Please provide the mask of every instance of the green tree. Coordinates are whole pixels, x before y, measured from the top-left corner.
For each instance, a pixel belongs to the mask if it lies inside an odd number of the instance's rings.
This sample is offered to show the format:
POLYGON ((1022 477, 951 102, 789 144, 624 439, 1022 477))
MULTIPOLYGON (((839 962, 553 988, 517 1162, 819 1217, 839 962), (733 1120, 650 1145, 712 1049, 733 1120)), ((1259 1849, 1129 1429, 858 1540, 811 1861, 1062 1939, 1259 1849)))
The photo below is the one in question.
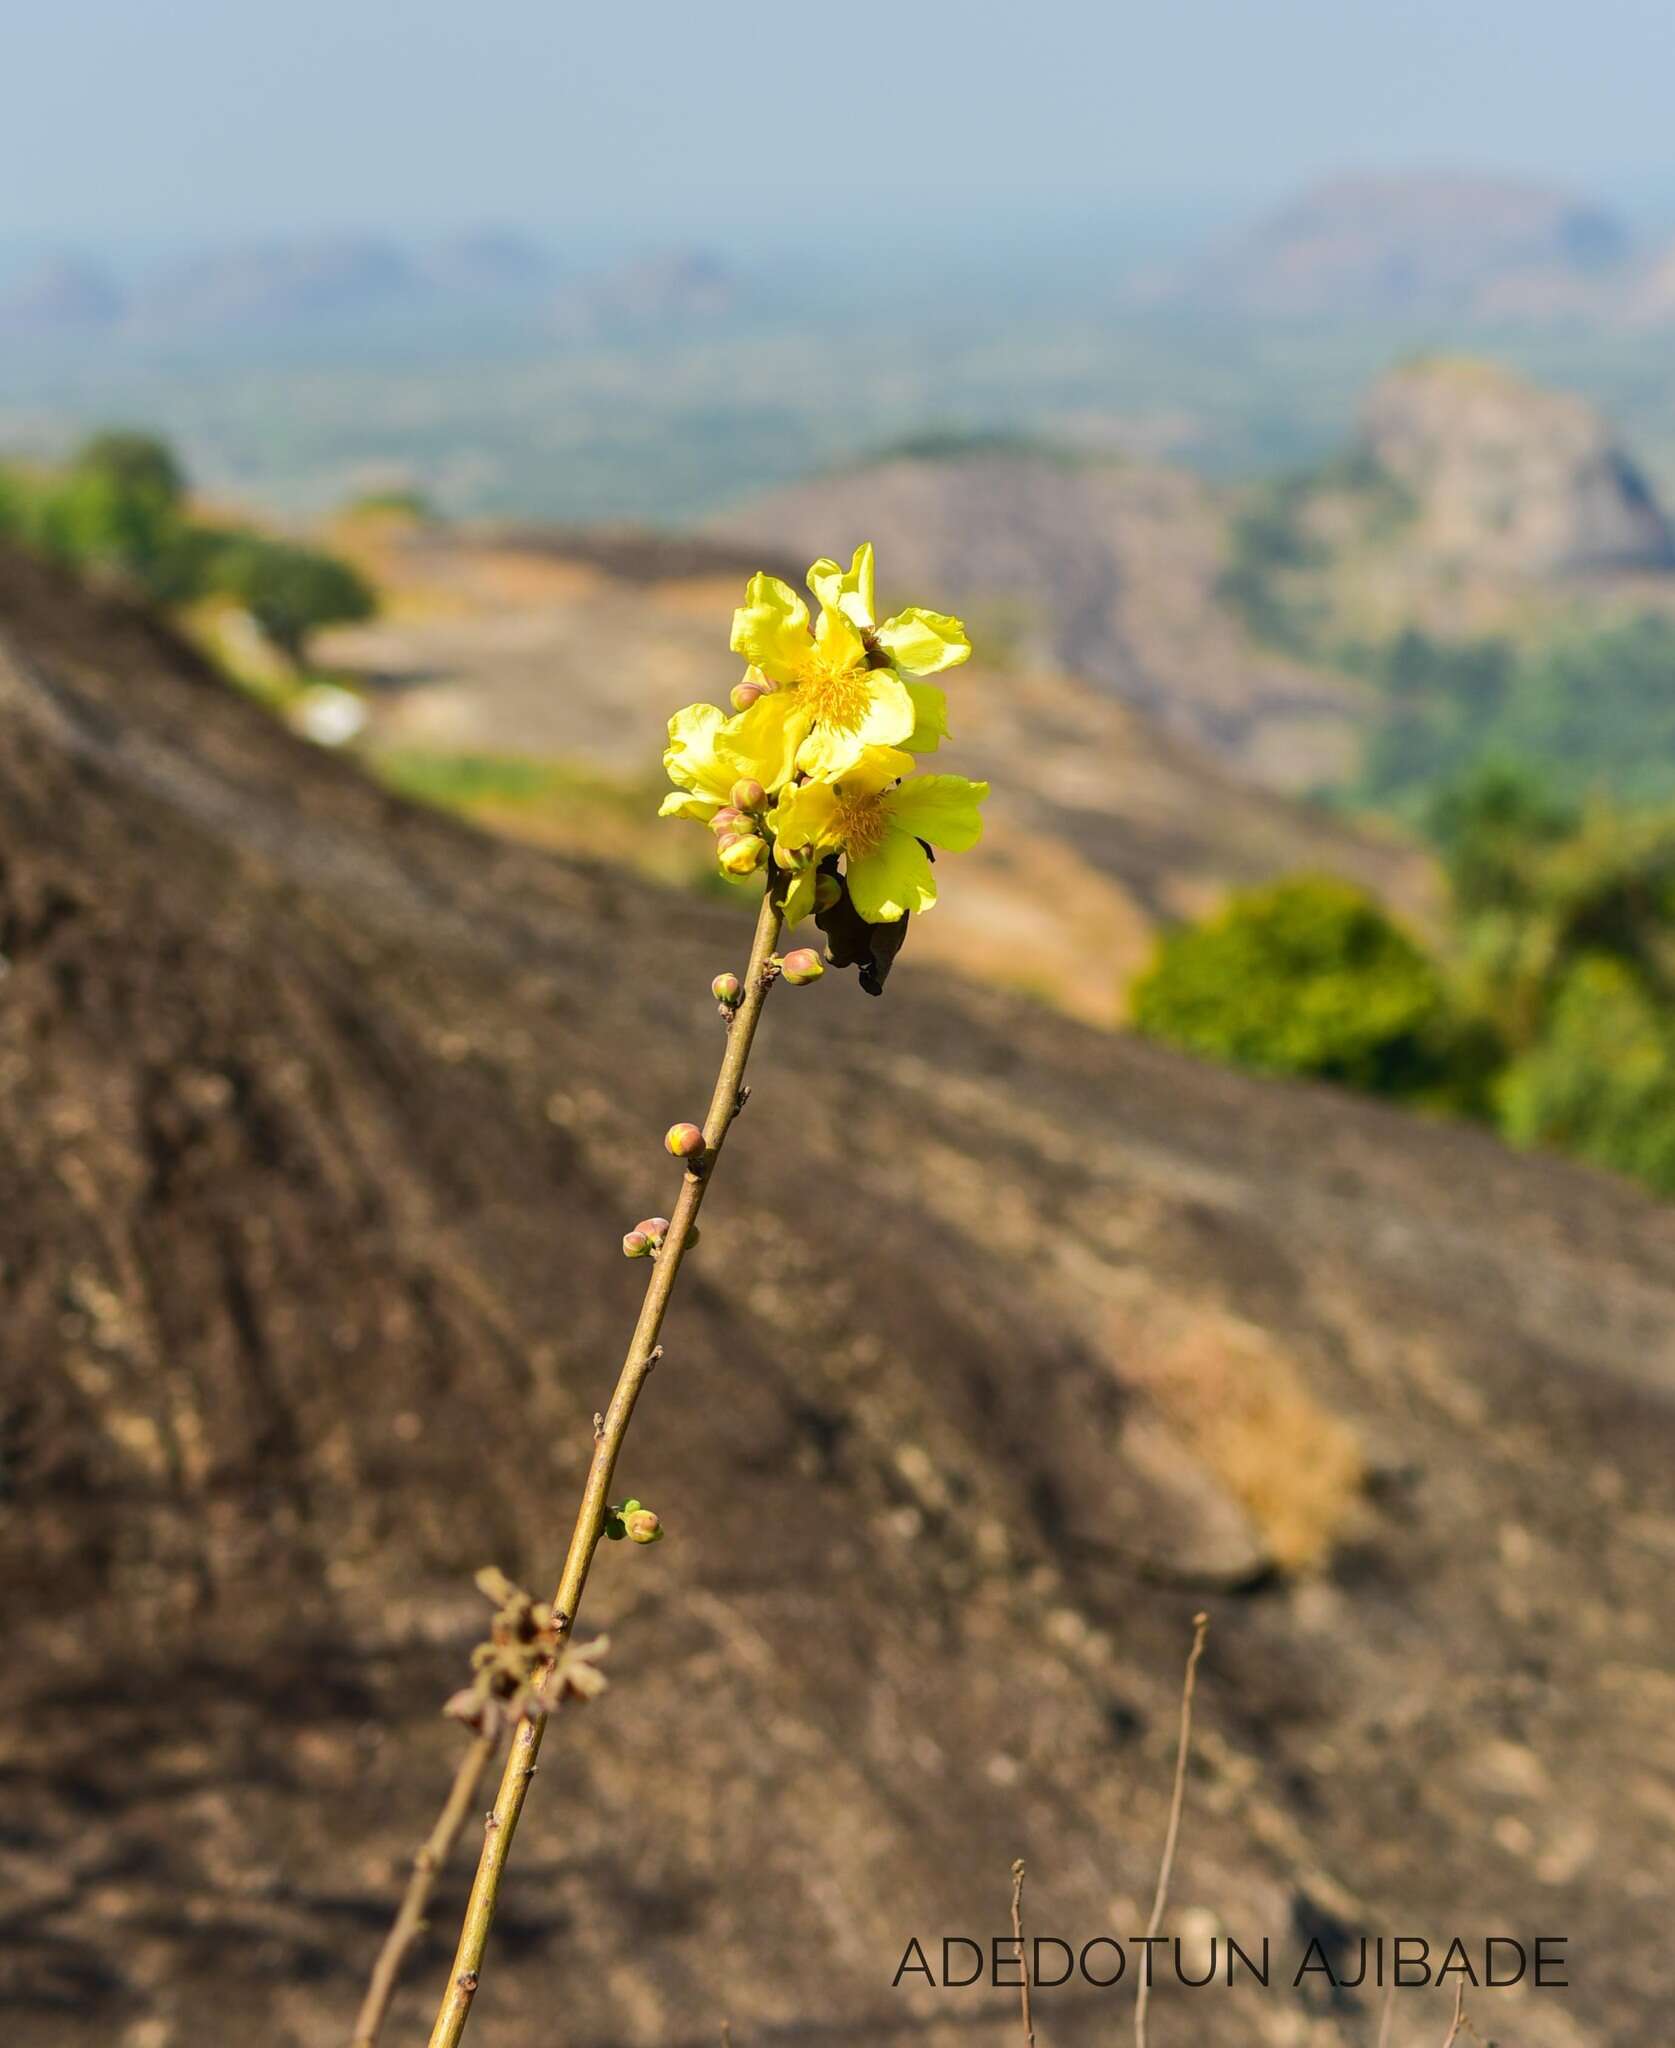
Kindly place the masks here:
POLYGON ((62 475, 38 494, 30 522, 33 542, 45 552, 78 568, 117 575, 154 596, 173 596, 174 568, 185 530, 185 478, 177 460, 165 442, 137 431, 112 429, 94 435, 79 448, 62 475))
POLYGON ((1625 963, 1597 954, 1578 961, 1560 983, 1541 1038, 1509 1067, 1494 1091, 1500 1127, 1515 1144, 1550 1146, 1639 1178, 1664 1193, 1675 1193, 1675 1049, 1664 1009, 1625 963))
POLYGON ((1201 1053, 1260 1070, 1314 1076, 1392 1097, 1457 1095, 1474 1063, 1463 1061, 1441 975, 1427 955, 1364 892, 1336 879, 1303 877, 1237 895, 1217 916, 1165 935, 1151 966, 1132 990, 1133 1019, 1140 1031, 1201 1053))
POLYGON ((374 614, 374 591, 348 563, 333 555, 286 542, 243 536, 228 538, 218 552, 213 571, 216 586, 245 606, 269 642, 295 666, 302 666, 311 634, 328 625, 360 621, 374 614))

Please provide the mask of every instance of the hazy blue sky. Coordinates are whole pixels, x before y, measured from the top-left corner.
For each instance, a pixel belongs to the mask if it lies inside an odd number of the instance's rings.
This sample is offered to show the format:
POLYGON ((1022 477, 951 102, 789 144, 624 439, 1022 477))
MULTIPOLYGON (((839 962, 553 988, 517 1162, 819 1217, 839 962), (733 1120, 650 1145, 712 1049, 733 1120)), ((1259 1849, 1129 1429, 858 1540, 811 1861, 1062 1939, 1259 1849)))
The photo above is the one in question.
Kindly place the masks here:
POLYGON ((596 226, 645 233, 706 231, 729 243, 796 223, 805 257, 829 221, 1136 208, 1150 202, 1253 205, 1328 167, 1421 163, 1516 170, 1621 197, 1675 203, 1668 109, 1675 70, 1675 0, 1026 0, 839 0, 820 8, 726 0, 450 0, 53 0, 0 0, 0 236, 34 239, 184 238, 230 231, 347 226, 419 227, 499 218, 577 234, 596 226))

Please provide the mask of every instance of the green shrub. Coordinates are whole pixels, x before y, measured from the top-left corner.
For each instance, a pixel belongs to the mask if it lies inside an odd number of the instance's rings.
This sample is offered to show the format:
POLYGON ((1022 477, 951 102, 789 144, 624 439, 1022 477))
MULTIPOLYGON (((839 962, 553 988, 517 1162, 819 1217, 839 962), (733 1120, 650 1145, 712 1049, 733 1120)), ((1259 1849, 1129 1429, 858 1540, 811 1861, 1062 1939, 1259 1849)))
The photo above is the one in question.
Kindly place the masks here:
POLYGON ((349 564, 332 555, 290 543, 243 535, 227 537, 216 551, 211 572, 215 587, 243 604, 269 642, 296 666, 302 665, 310 635, 327 625, 360 621, 372 616, 376 605, 373 590, 349 564))
POLYGON ((1299 878, 1236 896, 1219 915, 1164 936, 1153 963, 1132 991, 1133 1019, 1140 1031, 1203 1054, 1261 1070, 1319 1077, 1387 1096, 1410 1097, 1457 1093, 1466 1080, 1440 973, 1418 946, 1363 892, 1331 878, 1299 878))
POLYGON ((1576 963, 1560 987, 1541 1040, 1506 1070, 1495 1091, 1500 1127, 1514 1143, 1549 1146, 1638 1177, 1664 1193, 1675 1193, 1675 1045, 1663 1011, 1628 965, 1603 955, 1576 963))

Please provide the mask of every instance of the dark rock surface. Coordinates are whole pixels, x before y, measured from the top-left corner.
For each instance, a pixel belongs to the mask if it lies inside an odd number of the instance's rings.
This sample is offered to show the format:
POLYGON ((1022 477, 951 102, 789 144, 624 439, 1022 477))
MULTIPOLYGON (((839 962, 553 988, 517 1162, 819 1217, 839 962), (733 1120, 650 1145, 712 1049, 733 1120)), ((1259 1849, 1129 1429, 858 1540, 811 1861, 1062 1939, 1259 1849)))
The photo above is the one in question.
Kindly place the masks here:
MULTIPOLYGON (((476 2041, 610 2043, 751 2042, 973 2042, 1015 2037, 1013 1994, 890 1989, 907 1937, 1003 1932, 1010 1859, 1030 1859, 1032 1926, 1078 1939, 1141 1930, 1165 1822, 1180 1667, 1196 1605, 1214 1614, 1174 1908, 1295 1956, 1298 1928, 1569 1937, 1573 1991, 1479 2001, 1481 2031, 1538 2048, 1660 2039, 1674 1855, 1675 1217, 1621 1184, 1318 1090, 1255 1084, 915 970, 910 953, 881 1004, 830 981, 770 1005, 757 1073, 622 1474, 672 1540, 604 1554, 583 1628, 610 1628, 612 1691, 551 1731, 472 2027, 476 2041)), ((482 1620, 475 1566, 549 1579, 640 1283, 615 1239, 671 1186, 656 1134, 702 1099, 717 1051, 708 977, 743 954, 746 914, 481 839, 397 802, 290 738, 146 619, 0 557, 0 1302, 7 1656, 1 1669, 0 2001, 17 2048, 334 2045, 458 1740, 436 1713, 482 1620)), ((1157 2046, 1375 2038, 1369 2003, 1338 2017, 1277 1985, 1271 1993, 1159 1992, 1157 2046)), ((1116 1992, 1041 1995, 1042 2040, 1067 2047, 1128 2026, 1116 1992)), ((461 1886, 456 1872, 387 2038, 411 2041, 428 2019, 461 1886)), ((1395 2040, 1441 2039, 1447 2001, 1402 2005, 1395 2040)))

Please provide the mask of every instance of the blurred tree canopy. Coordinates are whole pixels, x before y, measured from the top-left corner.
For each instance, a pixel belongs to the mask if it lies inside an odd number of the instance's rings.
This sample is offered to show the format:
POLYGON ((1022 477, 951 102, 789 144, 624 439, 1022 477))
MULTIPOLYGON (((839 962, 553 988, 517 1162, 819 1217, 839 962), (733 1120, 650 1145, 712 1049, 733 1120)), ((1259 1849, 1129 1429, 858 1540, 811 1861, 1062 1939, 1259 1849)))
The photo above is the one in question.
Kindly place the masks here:
POLYGON ((1523 771, 1489 767, 1436 800, 1429 818, 1449 876, 1451 913, 1445 941, 1432 956, 1356 889, 1308 877, 1235 896, 1215 917, 1168 934, 1131 994, 1136 1028, 1191 1050, 1258 1069, 1301 1074, 1491 1120, 1515 1144, 1553 1146, 1675 1194, 1675 812, 1622 810, 1599 799, 1571 806, 1523 771))
POLYGON ((1434 1090, 1448 1076, 1447 1003, 1440 970, 1364 892, 1330 877, 1302 877, 1236 896, 1210 920, 1170 932, 1131 994, 1134 1022, 1145 1033, 1254 1069, 1319 1077, 1387 1096, 1414 1096, 1434 1090))
POLYGON ((328 553, 242 529, 222 529, 191 518, 185 471, 168 443, 145 432, 113 427, 90 436, 60 471, 0 471, 0 531, 83 574, 120 581, 160 604, 183 604, 215 594, 232 598, 248 611, 268 641, 296 667, 303 663, 311 634, 325 625, 365 619, 375 610, 375 593, 351 565, 328 553))

